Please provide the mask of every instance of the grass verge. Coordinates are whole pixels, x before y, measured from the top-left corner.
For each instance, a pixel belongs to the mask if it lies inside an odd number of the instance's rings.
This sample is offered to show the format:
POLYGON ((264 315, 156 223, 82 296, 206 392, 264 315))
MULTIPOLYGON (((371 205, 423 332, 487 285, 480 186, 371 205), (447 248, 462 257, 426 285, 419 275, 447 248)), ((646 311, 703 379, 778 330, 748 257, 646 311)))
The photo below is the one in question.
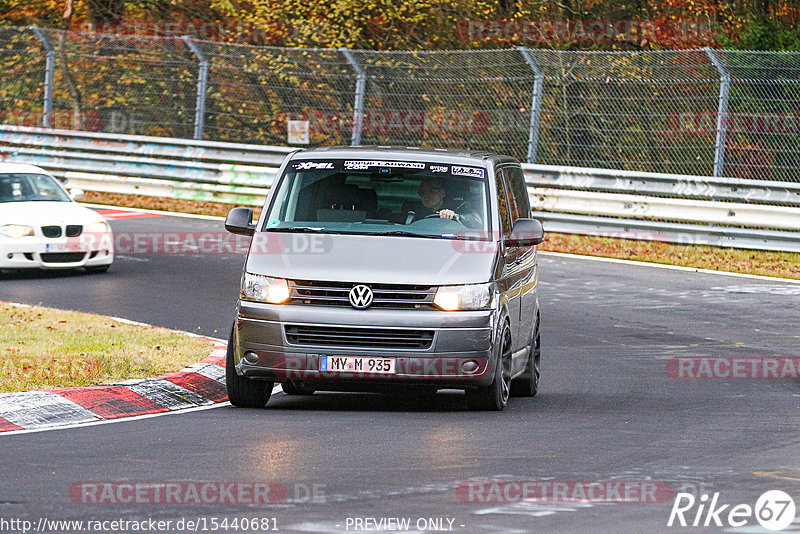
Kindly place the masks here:
MULTIPOLYGON (((675 245, 666 243, 568 234, 548 233, 540 249, 558 252, 625 259, 747 274, 800 279, 800 254, 736 249, 696 245, 675 245)), ((153 197, 87 192, 85 201, 103 204, 209 215, 225 216, 234 206, 230 204, 200 201, 166 199, 153 197)), ((256 218, 260 210, 255 208, 256 218)))
MULTIPOLYGON (((194 200, 180 200, 140 195, 127 195, 121 194, 86 191, 82 202, 90 203, 105 204, 112 206, 128 207, 184 213, 225 217, 235 205, 225 203, 194 200)), ((260 212, 260 207, 247 206, 253 208, 256 218, 260 212)))
POLYGON ((206 357, 213 349, 213 342, 157 327, 131 325, 103 316, 36 306, 32 307, 0 304, 0 349, 0 392, 10 392, 101 384, 136 378, 144 378, 179 370, 206 357))

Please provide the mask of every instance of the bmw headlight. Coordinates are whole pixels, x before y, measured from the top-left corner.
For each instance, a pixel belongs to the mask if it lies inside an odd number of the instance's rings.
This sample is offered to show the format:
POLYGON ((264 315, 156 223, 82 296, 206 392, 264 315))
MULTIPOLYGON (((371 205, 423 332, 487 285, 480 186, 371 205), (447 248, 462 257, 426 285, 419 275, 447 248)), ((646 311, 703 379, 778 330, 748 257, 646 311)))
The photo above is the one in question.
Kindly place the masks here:
POLYGON ((97 234, 106 233, 108 230, 108 225, 104 222, 94 222, 86 226, 86 232, 93 234, 97 234))
POLYGON ((9 224, 0 226, 0 234, 14 239, 23 237, 28 236, 33 236, 34 232, 32 227, 26 225, 9 224))
POLYGON ((483 284, 477 284, 446 286, 439 287, 434 300, 434 304, 443 310, 447 311, 487 309, 491 307, 493 290, 491 282, 483 284))
POLYGON ((241 298, 245 300, 278 304, 282 303, 289 299, 290 293, 287 281, 283 279, 248 273, 244 273, 242 280, 241 294, 241 298))

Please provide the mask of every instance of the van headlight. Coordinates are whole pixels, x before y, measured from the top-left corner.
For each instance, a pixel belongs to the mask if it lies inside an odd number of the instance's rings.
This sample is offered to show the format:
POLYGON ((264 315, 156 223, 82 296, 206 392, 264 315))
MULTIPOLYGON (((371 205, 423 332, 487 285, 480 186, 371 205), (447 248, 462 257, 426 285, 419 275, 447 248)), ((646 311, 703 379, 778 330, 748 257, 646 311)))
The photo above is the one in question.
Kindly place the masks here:
POLYGON ((32 227, 26 225, 9 224, 0 226, 0 234, 12 238, 18 238, 28 236, 33 236, 34 232, 32 227))
POLYGON ((447 311, 487 309, 491 307, 493 290, 491 282, 483 284, 477 284, 446 286, 439 287, 434 300, 434 304, 443 310, 447 311))
POLYGON ((282 303, 289 299, 290 293, 287 281, 284 279, 253 274, 245 272, 242 278, 241 291, 241 298, 245 300, 278 304, 282 303))

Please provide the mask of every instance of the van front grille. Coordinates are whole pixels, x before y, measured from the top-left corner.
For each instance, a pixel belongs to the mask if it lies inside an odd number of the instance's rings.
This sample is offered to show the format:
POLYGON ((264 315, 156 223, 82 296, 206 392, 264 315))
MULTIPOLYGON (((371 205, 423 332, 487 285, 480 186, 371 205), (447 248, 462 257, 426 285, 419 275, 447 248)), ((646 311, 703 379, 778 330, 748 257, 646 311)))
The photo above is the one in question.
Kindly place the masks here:
MULTIPOLYGON (((437 287, 433 286, 390 284, 364 284, 371 288, 374 296, 371 308, 418 308, 432 306, 437 287)), ((313 305, 344 306, 350 306, 349 291, 358 283, 346 282, 290 280, 289 284, 291 298, 297 303, 313 305)))
POLYGON ((327 326, 285 325, 285 331, 288 342, 295 345, 321 346, 332 347, 355 347, 401 349, 427 349, 432 346, 434 330, 372 328, 362 328, 327 326))

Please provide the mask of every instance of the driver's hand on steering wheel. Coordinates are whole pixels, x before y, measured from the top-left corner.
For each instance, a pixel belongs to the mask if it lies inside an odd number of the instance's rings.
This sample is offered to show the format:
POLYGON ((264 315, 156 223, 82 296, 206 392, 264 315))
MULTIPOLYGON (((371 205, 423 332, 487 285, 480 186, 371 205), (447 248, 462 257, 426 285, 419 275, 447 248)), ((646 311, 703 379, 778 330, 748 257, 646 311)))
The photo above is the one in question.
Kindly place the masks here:
POLYGON ((460 218, 459 214, 458 214, 452 210, 448 209, 443 209, 439 211, 438 210, 439 217, 445 219, 453 219, 460 222, 460 218))

